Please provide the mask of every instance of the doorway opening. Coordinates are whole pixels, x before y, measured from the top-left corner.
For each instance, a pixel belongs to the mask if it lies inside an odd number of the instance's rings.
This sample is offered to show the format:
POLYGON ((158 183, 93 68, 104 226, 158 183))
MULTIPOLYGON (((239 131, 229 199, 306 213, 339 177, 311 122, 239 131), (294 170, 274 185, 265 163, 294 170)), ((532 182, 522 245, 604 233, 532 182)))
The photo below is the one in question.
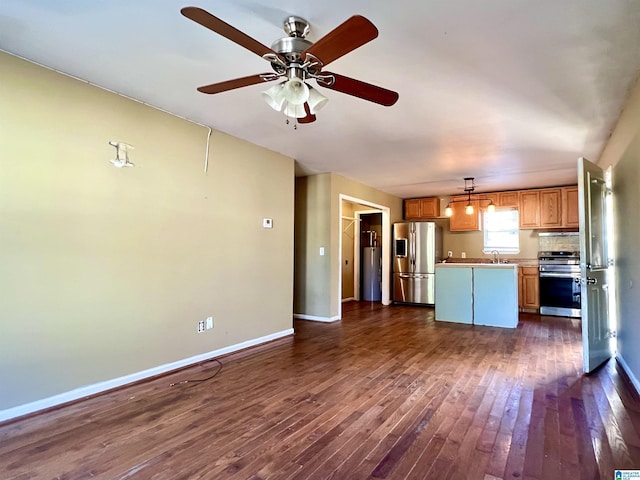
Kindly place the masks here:
POLYGON ((360 247, 359 252, 354 252, 354 255, 359 255, 360 261, 360 269, 359 273, 360 281, 360 299, 364 301, 380 302, 382 298, 382 248, 381 244, 382 236, 382 213, 365 213, 359 212, 360 223, 360 247))
POLYGON ((390 208, 340 194, 340 211, 342 230, 340 237, 340 267, 338 296, 339 300, 339 315, 341 319, 342 303, 353 300, 363 300, 380 302, 384 305, 390 305, 389 259, 390 255, 390 208), (379 261, 374 265, 365 267, 363 256, 367 254, 376 261, 379 254, 379 261), (366 281, 362 275, 373 275, 373 280, 368 276, 366 281), (364 251, 367 247, 376 247, 376 250, 369 249, 364 251), (364 290, 368 284, 374 288, 364 290))

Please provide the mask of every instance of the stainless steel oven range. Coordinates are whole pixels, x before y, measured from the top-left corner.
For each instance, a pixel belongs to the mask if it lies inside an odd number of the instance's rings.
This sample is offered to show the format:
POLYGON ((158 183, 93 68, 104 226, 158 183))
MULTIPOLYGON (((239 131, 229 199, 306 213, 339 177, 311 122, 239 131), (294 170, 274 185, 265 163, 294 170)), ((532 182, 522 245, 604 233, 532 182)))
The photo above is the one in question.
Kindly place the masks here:
POLYGON ((540 314, 574 317, 581 317, 580 258, 579 252, 571 251, 540 251, 539 256, 539 279, 540 301, 540 314))

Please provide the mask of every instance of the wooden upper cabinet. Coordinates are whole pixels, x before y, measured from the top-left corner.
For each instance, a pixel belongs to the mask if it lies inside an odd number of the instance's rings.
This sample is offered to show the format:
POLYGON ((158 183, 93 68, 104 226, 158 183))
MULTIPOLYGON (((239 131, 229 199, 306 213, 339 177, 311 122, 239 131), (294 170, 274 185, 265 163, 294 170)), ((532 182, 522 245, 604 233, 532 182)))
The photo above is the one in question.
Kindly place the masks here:
POLYGON ((482 200, 479 200, 480 206, 483 210, 487 210, 486 209, 490 203, 492 201, 495 206, 498 207, 499 205, 499 194, 497 193, 488 193, 486 194, 480 194, 477 196, 482 197, 482 200))
POLYGON ((405 219, 410 220, 416 220, 434 218, 440 217, 440 199, 437 197, 425 198, 409 199, 404 201, 405 219))
POLYGON ((519 206, 520 228, 525 229, 542 229, 565 228, 574 228, 578 226, 577 211, 577 187, 563 187, 561 188, 554 188, 520 191, 519 194, 519 206))
POLYGON ((497 205, 501 207, 510 207, 519 208, 519 191, 514 191, 512 192, 500 192, 498 195, 498 200, 497 205))
POLYGON ((562 212, 563 224, 564 227, 579 227, 578 195, 578 187, 564 187, 562 190, 562 200, 563 208, 562 212))
POLYGON ((539 228, 540 224, 540 191, 521 191, 519 197, 519 214, 520 228, 525 229, 530 229, 539 228))
POLYGON ((562 209, 562 188, 554 188, 552 189, 548 189, 540 190, 540 221, 539 226, 542 228, 554 228, 563 226, 562 209))
POLYGON ((464 195, 459 196, 452 196, 451 199, 452 215, 450 218, 450 231, 475 231, 480 230, 480 205, 478 200, 472 200, 471 203, 474 208, 474 214, 468 215, 465 210, 467 205, 468 196, 464 195))

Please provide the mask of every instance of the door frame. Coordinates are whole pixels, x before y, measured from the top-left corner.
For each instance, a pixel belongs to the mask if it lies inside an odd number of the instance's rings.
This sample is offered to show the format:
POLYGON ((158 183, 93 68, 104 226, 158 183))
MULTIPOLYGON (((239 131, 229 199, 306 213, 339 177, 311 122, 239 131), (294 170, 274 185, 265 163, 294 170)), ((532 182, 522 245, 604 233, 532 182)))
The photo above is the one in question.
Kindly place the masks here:
MULTIPOLYGON (((354 212, 354 217, 359 218, 359 213, 382 213, 382 283, 381 287, 382 291, 382 296, 381 303, 384 305, 390 305, 390 271, 391 237, 390 207, 372 202, 345 194, 339 194, 339 204, 337 221, 340 227, 339 232, 342 232, 343 200, 362 205, 367 207, 371 207, 371 211, 367 210, 354 212)), ((337 260, 339 266, 337 288, 335 292, 338 308, 338 318, 342 319, 342 277, 341 273, 342 265, 342 234, 338 235, 339 246, 337 260)), ((357 238, 354 238, 354 283, 354 294, 359 300, 359 272, 360 262, 358 253, 360 245, 360 227, 358 227, 358 233, 357 238)))
MULTIPOLYGON (((361 283, 360 266, 360 256, 362 229, 361 214, 382 214, 381 210, 375 209, 371 209, 369 210, 361 210, 354 212, 354 216, 358 225, 358 233, 357 238, 354 238, 354 297, 358 302, 360 299, 360 287, 361 283)), ((384 247, 385 241, 382 242, 383 248, 383 260, 384 258, 384 247)), ((384 229, 382 235, 384 238, 384 229)), ((384 265, 383 267, 383 276, 384 274, 384 265)))

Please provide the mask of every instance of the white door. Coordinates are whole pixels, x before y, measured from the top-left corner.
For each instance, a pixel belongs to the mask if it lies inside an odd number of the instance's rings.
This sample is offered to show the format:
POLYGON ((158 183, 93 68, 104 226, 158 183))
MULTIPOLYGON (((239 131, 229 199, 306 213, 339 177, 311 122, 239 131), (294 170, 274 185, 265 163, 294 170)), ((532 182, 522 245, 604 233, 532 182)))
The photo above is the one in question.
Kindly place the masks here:
POLYGON ((608 311, 608 273, 609 261, 607 253, 606 210, 606 202, 607 188, 602 169, 583 158, 579 158, 578 163, 580 237, 581 263, 581 301, 583 352, 583 368, 586 373, 591 372, 611 357, 609 320, 608 311))

